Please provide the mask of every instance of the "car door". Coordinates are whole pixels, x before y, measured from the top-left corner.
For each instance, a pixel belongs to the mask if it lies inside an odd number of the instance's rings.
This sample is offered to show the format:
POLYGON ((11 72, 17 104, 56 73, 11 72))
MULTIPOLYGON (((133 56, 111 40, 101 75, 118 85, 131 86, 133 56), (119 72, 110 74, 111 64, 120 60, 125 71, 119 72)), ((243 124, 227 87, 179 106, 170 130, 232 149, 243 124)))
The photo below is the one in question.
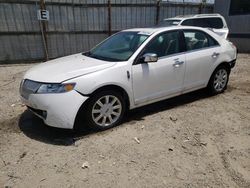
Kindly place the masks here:
POLYGON ((145 47, 140 54, 132 67, 133 90, 134 96, 134 101, 136 105, 147 103, 151 101, 163 98, 180 93, 182 89, 185 69, 185 54, 183 53, 184 49, 183 42, 184 41, 180 42, 181 32, 177 30, 160 34, 152 39, 145 47), (142 56, 148 53, 157 54, 158 58, 157 62, 150 63, 146 63, 138 60, 142 56))
POLYGON ((186 46, 186 51, 187 49, 185 60, 186 58, 186 69, 183 88, 185 90, 192 90, 200 88, 205 87, 211 75, 211 70, 212 72, 213 65, 217 63, 220 53, 221 48, 220 47, 218 42, 205 32, 198 30, 183 30, 186 46))

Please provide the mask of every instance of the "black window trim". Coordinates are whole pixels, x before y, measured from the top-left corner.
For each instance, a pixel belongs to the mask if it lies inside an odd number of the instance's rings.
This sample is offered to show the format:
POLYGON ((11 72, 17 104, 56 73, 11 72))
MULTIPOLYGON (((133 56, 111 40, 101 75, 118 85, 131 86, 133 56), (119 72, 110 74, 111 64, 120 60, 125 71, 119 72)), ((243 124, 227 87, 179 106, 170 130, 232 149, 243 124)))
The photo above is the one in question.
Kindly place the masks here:
MULTIPOLYGON (((185 42, 185 52, 187 53, 199 51, 208 49, 217 47, 221 46, 219 42, 213 37, 207 33, 201 30, 195 29, 182 29, 183 39, 185 42), (191 50, 187 50, 187 45, 185 39, 185 37, 184 32, 186 31, 197 31, 202 33, 206 35, 204 36, 208 37, 206 38, 210 37, 217 42, 217 45, 205 47, 203 48, 191 50)), ((209 43, 209 40, 208 41, 209 43)))
POLYGON ((180 49, 181 51, 178 53, 176 53, 160 57, 158 58, 161 59, 167 58, 169 57, 178 55, 182 54, 186 52, 186 45, 180 41, 183 41, 184 40, 183 35, 184 37, 182 29, 173 29, 175 30, 165 31, 160 33, 155 36, 147 43, 136 57, 132 65, 144 64, 140 62, 139 63, 139 59, 144 52, 145 48, 156 38, 161 35, 173 32, 176 32, 177 31, 179 35, 178 37, 180 49))

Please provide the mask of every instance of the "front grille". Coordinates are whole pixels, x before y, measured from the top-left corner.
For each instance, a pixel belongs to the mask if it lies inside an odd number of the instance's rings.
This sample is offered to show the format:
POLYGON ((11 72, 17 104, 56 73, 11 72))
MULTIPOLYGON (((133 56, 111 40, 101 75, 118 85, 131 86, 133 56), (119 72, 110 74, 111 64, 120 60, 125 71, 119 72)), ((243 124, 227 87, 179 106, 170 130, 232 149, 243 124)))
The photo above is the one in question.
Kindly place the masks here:
POLYGON ((23 81, 22 82, 20 88, 20 92, 21 96, 25 98, 26 99, 28 99, 29 95, 35 93, 36 93, 36 92, 39 88, 41 85, 41 83, 33 81, 26 79, 23 81))

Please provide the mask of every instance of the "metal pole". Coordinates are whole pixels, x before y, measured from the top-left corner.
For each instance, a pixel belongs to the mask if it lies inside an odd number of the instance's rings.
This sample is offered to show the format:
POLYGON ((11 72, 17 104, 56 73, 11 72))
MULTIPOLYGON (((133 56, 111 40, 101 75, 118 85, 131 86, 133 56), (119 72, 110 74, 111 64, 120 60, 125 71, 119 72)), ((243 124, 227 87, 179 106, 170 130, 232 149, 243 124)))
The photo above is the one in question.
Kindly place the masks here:
MULTIPOLYGON (((49 60, 48 51, 47 36, 46 29, 46 25, 45 21, 40 20, 39 23, 40 21, 40 26, 41 30, 43 43, 45 55, 45 59, 46 61, 49 60)), ((44 0, 40 0, 40 8, 41 10, 45 10, 46 9, 45 5, 45 1, 44 0)))
POLYGON ((204 5, 206 4, 206 0, 202 0, 199 7, 199 14, 201 14, 205 6, 204 5))
POLYGON ((108 33, 110 37, 112 33, 111 17, 111 2, 112 1, 108 0, 108 33))

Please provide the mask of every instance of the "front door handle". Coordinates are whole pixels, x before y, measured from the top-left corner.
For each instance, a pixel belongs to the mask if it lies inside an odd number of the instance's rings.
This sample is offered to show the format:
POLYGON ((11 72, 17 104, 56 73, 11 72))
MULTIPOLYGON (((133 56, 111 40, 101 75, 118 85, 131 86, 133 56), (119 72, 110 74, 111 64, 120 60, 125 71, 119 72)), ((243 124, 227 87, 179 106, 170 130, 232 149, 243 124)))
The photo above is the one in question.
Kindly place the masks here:
POLYGON ((174 61, 176 62, 172 65, 175 67, 180 67, 180 65, 184 64, 184 61, 174 61))
POLYGON ((215 51, 212 55, 213 58, 217 58, 220 54, 221 53, 217 53, 215 51))

